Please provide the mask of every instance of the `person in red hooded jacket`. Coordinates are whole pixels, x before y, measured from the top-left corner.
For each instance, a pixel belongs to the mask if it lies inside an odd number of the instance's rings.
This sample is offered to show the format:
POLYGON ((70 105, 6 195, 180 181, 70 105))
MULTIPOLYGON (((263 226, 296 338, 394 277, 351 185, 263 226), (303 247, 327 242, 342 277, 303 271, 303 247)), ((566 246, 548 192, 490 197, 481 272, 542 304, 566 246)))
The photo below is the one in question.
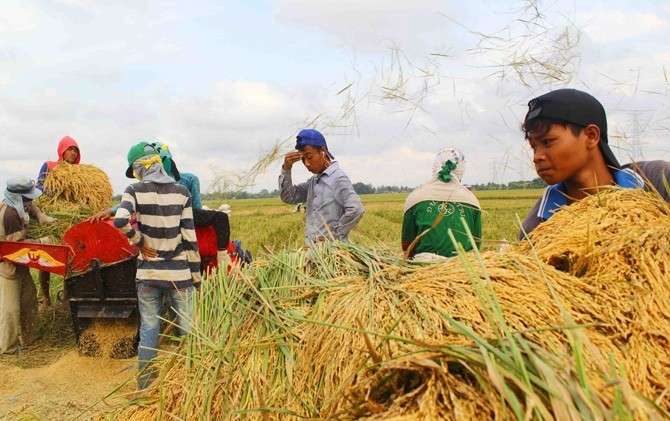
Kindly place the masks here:
POLYGON ((44 190, 44 182, 49 171, 55 168, 59 164, 64 161, 70 164, 79 164, 80 162, 81 156, 79 147, 76 141, 70 136, 64 136, 59 142, 57 150, 58 154, 58 161, 46 161, 40 169, 36 185, 37 189, 44 190))
MULTIPOLYGON (((58 156, 58 161, 46 161, 40 169, 36 185, 37 189, 44 190, 44 182, 49 171, 53 169, 62 162, 66 162, 70 164, 79 164, 81 157, 79 146, 74 138, 66 136, 59 141, 57 150, 58 156)), ((42 295, 43 297, 42 305, 51 306, 51 301, 49 289, 50 275, 48 272, 40 272, 39 276, 42 295)), ((42 220, 40 213, 38 210, 38 219, 42 220)))

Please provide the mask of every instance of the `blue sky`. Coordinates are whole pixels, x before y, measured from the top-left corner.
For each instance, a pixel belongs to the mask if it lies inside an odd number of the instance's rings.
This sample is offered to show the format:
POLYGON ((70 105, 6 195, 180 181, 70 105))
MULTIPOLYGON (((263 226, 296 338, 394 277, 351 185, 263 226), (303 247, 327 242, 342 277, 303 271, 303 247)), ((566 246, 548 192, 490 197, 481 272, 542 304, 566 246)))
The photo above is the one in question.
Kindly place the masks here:
MULTIPOLYGON (((518 127, 529 98, 565 85, 590 91, 605 104, 610 122, 610 136, 621 159, 670 159, 668 95, 670 72, 670 5, 660 1, 623 2, 536 1, 540 17, 522 1, 480 1, 476 2, 368 0, 192 1, 98 1, 76 0, 29 1, 2 0, 0 7, 0 130, 0 183, 16 174, 35 176, 43 160, 54 159, 56 142, 66 133, 78 139, 85 161, 105 169, 119 193, 129 181, 123 177, 126 150, 137 140, 157 138, 171 145, 182 170, 198 173, 206 191, 217 173, 241 174, 277 142, 295 135, 298 129, 319 114, 317 125, 326 134, 332 151, 355 182, 416 185, 426 180, 433 154, 443 146, 458 146, 467 157, 466 182, 504 181, 535 176, 518 127), (559 80, 537 75, 538 67, 527 63, 532 56, 562 64, 559 80), (570 40, 567 52, 559 49, 566 38, 570 40), (337 91, 351 83, 351 88, 338 96, 337 91), (397 97, 389 99, 390 86, 397 97)), ((276 162, 257 178, 254 189, 274 188, 280 163, 276 162)), ((295 178, 308 177, 301 168, 295 178)))

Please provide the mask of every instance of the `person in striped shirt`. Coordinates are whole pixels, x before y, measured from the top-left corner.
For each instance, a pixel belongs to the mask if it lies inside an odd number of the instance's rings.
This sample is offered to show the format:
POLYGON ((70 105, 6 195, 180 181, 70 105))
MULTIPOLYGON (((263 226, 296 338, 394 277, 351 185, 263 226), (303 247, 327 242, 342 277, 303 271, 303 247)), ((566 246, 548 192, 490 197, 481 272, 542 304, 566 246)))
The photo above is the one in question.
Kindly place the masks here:
POLYGON ((190 332, 193 289, 200 283, 200 261, 194 225, 191 198, 187 189, 167 174, 155 147, 146 142, 139 142, 128 151, 128 174, 140 181, 127 187, 115 216, 114 225, 127 235, 131 243, 140 248, 136 276, 140 321, 140 338, 138 354, 139 366, 138 389, 145 389, 156 376, 149 364, 157 354, 160 326, 160 314, 164 297, 168 299, 178 318, 178 324, 183 335, 190 332), (136 217, 138 229, 134 229, 130 219, 133 213, 136 217))

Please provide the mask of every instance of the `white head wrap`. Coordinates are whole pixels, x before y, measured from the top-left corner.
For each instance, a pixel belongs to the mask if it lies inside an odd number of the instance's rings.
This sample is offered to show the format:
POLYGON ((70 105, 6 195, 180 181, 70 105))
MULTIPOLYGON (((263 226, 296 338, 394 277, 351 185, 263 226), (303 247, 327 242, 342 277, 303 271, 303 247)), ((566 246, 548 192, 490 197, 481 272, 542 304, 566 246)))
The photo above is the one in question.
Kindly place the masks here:
POLYGON ((480 205, 478 200, 473 193, 463 186, 461 183, 465 168, 465 159, 463 154, 458 150, 454 148, 445 148, 436 154, 432 169, 433 178, 428 182, 418 187, 407 197, 404 208, 404 212, 406 212, 417 203, 430 200, 439 201, 445 201, 463 203, 479 209, 480 205), (456 166, 450 173, 452 176, 450 182, 445 182, 439 179, 438 176, 443 166, 448 161, 453 162, 456 166))
POLYGON ((434 179, 437 179, 438 175, 444 164, 448 161, 451 161, 457 166, 451 173, 460 184, 465 170, 465 158, 462 152, 454 148, 448 147, 441 150, 437 153, 432 166, 432 174, 434 179))

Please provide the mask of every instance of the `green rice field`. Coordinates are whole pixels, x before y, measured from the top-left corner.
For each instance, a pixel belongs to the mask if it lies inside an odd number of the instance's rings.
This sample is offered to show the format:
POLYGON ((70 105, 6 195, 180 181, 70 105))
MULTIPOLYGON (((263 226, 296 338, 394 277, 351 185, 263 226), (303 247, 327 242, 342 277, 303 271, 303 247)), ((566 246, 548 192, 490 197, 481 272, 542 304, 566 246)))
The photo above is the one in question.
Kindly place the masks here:
MULTIPOLYGON (((295 206, 284 204, 278 197, 268 199, 247 199, 225 201, 232 207, 231 222, 231 238, 241 240, 244 247, 249 249, 255 255, 268 250, 278 250, 284 248, 296 248, 303 245, 304 213, 295 213, 295 206)), ((490 240, 515 240, 518 232, 518 217, 522 220, 541 194, 542 190, 493 190, 475 192, 483 208, 483 219, 484 247, 495 243, 490 240)), ((368 246, 381 246, 400 250, 400 238, 403 206, 407 193, 402 193, 361 195, 366 211, 365 215, 350 237, 351 241, 368 246)), ((204 203, 215 210, 224 201, 211 201, 204 203)))

